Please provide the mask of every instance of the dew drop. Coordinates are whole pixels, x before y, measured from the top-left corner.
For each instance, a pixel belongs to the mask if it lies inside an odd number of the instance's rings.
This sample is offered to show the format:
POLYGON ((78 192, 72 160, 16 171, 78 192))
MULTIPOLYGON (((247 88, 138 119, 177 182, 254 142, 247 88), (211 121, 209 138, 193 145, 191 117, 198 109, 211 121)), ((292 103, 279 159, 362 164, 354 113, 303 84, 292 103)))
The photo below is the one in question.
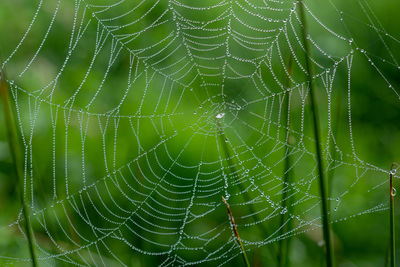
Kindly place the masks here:
POLYGON ((392 188, 391 195, 392 197, 396 196, 397 191, 396 190, 395 188, 392 188))
POLYGON ((391 176, 392 175, 396 174, 396 169, 391 169, 390 172, 391 176))
POLYGON ((287 208, 283 208, 285 209, 282 209, 280 213, 283 214, 287 213, 287 208))
POLYGON ((218 119, 220 119, 224 117, 225 115, 225 113, 223 112, 216 115, 217 120, 218 119))

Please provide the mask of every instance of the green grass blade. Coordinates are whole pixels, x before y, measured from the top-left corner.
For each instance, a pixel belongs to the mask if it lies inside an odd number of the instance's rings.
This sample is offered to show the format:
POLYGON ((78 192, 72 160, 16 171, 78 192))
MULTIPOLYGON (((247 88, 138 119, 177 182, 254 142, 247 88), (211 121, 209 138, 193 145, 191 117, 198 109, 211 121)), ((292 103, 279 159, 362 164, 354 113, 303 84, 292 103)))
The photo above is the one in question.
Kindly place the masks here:
POLYGON ((14 171, 17 178, 16 185, 17 183, 17 191, 19 190, 20 198, 23 210, 23 214, 25 221, 25 228, 27 236, 30 253, 32 261, 32 266, 38 266, 35 251, 35 247, 33 243, 34 238, 30 221, 28 206, 23 195, 23 185, 22 164, 20 147, 18 141, 16 126, 13 115, 13 112, 9 102, 8 88, 3 70, 0 69, 0 92, 4 108, 4 112, 5 116, 7 133, 10 152, 13 162, 14 171))
POLYGON ((390 171, 390 190, 389 194, 390 202, 390 243, 389 248, 390 246, 390 253, 389 251, 390 257, 390 266, 393 267, 395 266, 395 227, 394 206, 394 202, 395 190, 393 186, 393 174, 396 172, 394 168, 393 170, 394 164, 392 164, 390 171))
MULTIPOLYGON (((284 113, 284 121, 286 121, 285 134, 286 141, 288 144, 285 151, 285 156, 283 175, 283 186, 290 184, 292 172, 290 170, 291 163, 291 159, 289 155, 290 135, 289 126, 290 128, 290 96, 288 92, 285 102, 286 109, 284 113)), ((287 212, 282 214, 281 215, 281 220, 280 224, 282 227, 280 231, 280 236, 283 236, 287 232, 291 230, 291 219, 288 219, 288 215, 292 213, 291 204, 292 201, 287 200, 288 194, 288 190, 284 190, 282 196, 282 206, 287 208, 287 212)), ((290 237, 288 237, 279 241, 278 258, 278 266, 282 267, 286 267, 290 265, 290 261, 289 257, 290 237)), ((291 53, 290 55, 288 65, 288 72, 291 77, 292 71, 292 66, 293 58, 291 53)), ((288 88, 291 86, 289 76, 286 81, 286 87, 288 88)))
MULTIPOLYGON (((227 139, 223 130, 219 122, 217 121, 216 125, 217 124, 219 132, 219 137, 221 146, 227 160, 227 164, 231 174, 233 175, 238 172, 236 171, 232 155, 226 142, 227 139)), ((261 220, 253 206, 254 205, 249 205, 249 211, 252 216, 253 220, 256 222, 261 220)), ((269 236, 270 234, 268 230, 263 223, 258 223, 257 225, 260 231, 264 237, 269 236)), ((272 258, 274 258, 277 252, 277 247, 276 249, 275 243, 274 243, 269 246, 269 252, 272 256, 272 258)), ((245 202, 249 202, 250 198, 247 192, 243 192, 242 196, 245 202)), ((243 191, 241 184, 238 184, 239 190, 243 191)))
POLYGON ((328 267, 333 267, 333 252, 332 248, 330 231, 328 206, 324 176, 322 154, 320 145, 318 113, 317 104, 315 99, 315 95, 313 82, 312 75, 312 67, 310 58, 310 54, 309 45, 307 41, 307 27, 303 3, 303 1, 299 0, 300 19, 302 24, 302 33, 303 43, 305 51, 305 61, 309 88, 313 125, 316 148, 319 182, 320 191, 321 199, 322 221, 323 227, 323 235, 325 244, 326 252, 326 263, 328 267))
POLYGON ((244 262, 247 267, 250 267, 250 264, 243 244, 241 240, 235 223, 234 218, 229 205, 225 198, 222 195, 222 200, 225 204, 226 205, 230 220, 236 239, 241 249, 244 262))

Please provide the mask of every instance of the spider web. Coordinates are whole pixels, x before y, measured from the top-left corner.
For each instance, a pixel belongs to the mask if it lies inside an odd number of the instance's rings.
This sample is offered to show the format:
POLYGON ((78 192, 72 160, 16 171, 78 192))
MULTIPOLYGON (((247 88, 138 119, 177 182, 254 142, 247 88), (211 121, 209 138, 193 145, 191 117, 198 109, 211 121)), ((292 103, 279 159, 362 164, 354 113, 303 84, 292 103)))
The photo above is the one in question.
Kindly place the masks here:
MULTIPOLYGON (((225 197, 231 206, 246 250, 269 247, 280 240, 321 228, 315 145, 308 102, 309 91, 297 1, 257 0, 230 1, 145 0, 141 1, 39 0, 29 15, 23 14, 20 19, 26 24, 15 42, 10 45, 2 66, 7 72, 24 148, 24 196, 31 205, 36 250, 41 264, 54 265, 59 261, 78 266, 132 265, 132 254, 145 258, 155 257, 161 266, 210 264, 222 266, 242 253, 237 243, 221 196, 225 197), (289 172, 292 177, 289 183, 284 178, 289 172), (290 222, 292 229, 282 231, 290 222)), ((353 2, 355 9, 342 10, 332 2, 321 7, 308 1, 304 5, 309 27, 308 41, 313 52, 307 56, 312 62, 320 112, 325 173, 332 182, 329 200, 331 224, 357 216, 388 209, 380 194, 387 186, 388 171, 363 160, 359 154, 352 121, 352 102, 353 66, 358 63, 373 72, 381 87, 397 101, 400 95, 386 73, 400 70, 395 51, 400 42, 385 30, 367 1, 353 2), (370 34, 383 50, 380 55, 362 46, 362 37, 352 31, 350 23, 356 23, 370 34), (361 204, 354 203, 356 194, 369 194, 371 200, 361 204), (334 25, 324 16, 329 12, 335 18, 334 25), (339 103, 346 107, 341 115, 337 114, 339 103)), ((0 255, 3 261, 9 264, 31 260, 12 251, 0 255)), ((17 220, 2 229, 16 229, 24 237, 22 212, 17 220)))

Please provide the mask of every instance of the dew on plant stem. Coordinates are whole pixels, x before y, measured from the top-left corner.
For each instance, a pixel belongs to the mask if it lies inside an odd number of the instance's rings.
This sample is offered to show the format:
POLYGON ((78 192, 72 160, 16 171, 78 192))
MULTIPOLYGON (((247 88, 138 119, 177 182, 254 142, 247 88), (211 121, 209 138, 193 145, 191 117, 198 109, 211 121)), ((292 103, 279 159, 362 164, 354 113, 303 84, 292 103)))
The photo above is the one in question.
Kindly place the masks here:
POLYGON ((393 197, 396 196, 397 191, 396 190, 395 188, 392 188, 391 193, 392 198, 393 197))
POLYGON ((396 169, 391 169, 390 172, 391 176, 392 175, 396 174, 396 169))
POLYGON ((287 212, 287 208, 286 207, 282 209, 280 213, 282 214, 286 214, 287 212))

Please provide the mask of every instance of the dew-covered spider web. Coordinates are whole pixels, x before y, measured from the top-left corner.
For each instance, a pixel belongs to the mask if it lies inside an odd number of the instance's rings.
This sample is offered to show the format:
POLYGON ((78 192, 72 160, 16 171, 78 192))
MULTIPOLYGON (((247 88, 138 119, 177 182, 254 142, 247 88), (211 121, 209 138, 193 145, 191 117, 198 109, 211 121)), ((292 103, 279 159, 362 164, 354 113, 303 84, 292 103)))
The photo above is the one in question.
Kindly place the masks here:
MULTIPOLYGON (((374 77, 372 87, 399 107, 399 90, 394 78, 400 74, 399 56, 400 46, 399 36, 387 30, 368 1, 304 1, 307 24, 307 39, 312 53, 305 55, 298 1, 271 0, 141 0, 37 0, 33 1, 5 1, 9 12, 18 17, 18 25, 9 25, 13 34, 1 38, 2 68, 6 73, 23 149, 23 194, 30 207, 35 247, 40 265, 115 266, 134 265, 133 259, 143 258, 161 266, 192 265, 224 265, 240 258, 241 251, 234 235, 222 196, 229 201, 245 250, 267 249, 280 241, 322 227, 317 165, 305 59, 311 61, 319 113, 324 170, 329 188, 330 222, 334 224, 388 208, 387 195, 390 162, 380 165, 362 157, 368 149, 368 130, 358 127, 352 120, 356 107, 371 105, 363 99, 355 99, 354 87, 367 77, 374 77)), ((11 249, 1 252, 1 261, 8 265, 30 262, 29 254, 11 249)), ((13 222, 4 223, 1 231, 14 231, 20 240, 26 238, 22 212, 17 211, 13 222)))

